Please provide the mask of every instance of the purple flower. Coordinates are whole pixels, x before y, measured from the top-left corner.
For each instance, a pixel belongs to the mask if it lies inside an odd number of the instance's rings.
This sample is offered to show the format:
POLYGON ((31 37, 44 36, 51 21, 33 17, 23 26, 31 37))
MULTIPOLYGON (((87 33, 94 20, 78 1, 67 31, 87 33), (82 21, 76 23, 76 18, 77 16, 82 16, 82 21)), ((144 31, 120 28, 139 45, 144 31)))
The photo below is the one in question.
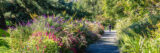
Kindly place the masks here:
POLYGON ((48 28, 50 26, 49 22, 48 24, 48 28))
POLYGON ((63 19, 61 17, 59 21, 62 21, 63 19))
POLYGON ((53 29, 56 27, 52 26, 49 28, 53 29))
POLYGON ((44 25, 46 25, 46 27, 50 27, 50 24, 48 22, 44 25))
POLYGON ((72 22, 71 20, 70 25, 72 22))
POLYGON ((11 26, 8 28, 15 29, 17 27, 11 26))
POLYGON ((61 21, 57 21, 58 24, 61 24, 61 21))
POLYGON ((31 22, 29 20, 26 25, 29 26, 31 25, 31 22))
POLYGON ((82 22, 82 20, 79 20, 79 22, 82 22))
POLYGON ((45 17, 43 18, 47 18, 49 17, 45 14, 41 16, 45 17))
POLYGON ((61 22, 64 23, 67 21, 65 20, 63 21, 61 22))
POLYGON ((54 18, 54 15, 52 15, 52 18, 54 18))
POLYGON ((38 18, 41 18, 41 16, 38 16, 38 18))
POLYGON ((57 27, 56 30, 58 31, 62 29, 61 27, 57 27))
POLYGON ((24 26, 26 24, 23 22, 21 22, 18 24, 24 26))
POLYGON ((60 17, 56 17, 54 21, 58 21, 58 18, 60 17))

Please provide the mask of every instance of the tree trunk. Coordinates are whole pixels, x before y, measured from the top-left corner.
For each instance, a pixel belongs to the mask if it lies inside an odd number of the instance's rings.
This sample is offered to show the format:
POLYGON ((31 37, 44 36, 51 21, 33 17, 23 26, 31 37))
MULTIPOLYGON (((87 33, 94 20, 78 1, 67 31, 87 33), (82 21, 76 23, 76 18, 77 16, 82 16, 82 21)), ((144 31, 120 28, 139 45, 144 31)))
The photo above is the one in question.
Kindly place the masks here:
POLYGON ((4 15, 1 14, 0 17, 0 29, 2 29, 6 30, 7 28, 5 20, 4 15))

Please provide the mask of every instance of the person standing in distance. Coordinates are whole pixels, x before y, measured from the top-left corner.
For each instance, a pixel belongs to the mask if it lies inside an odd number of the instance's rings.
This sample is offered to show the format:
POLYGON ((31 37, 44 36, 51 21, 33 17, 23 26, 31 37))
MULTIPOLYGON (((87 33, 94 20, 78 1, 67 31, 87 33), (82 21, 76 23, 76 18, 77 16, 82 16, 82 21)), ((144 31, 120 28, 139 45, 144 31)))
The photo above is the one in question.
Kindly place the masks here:
POLYGON ((110 23, 109 26, 109 32, 111 32, 112 27, 110 23))

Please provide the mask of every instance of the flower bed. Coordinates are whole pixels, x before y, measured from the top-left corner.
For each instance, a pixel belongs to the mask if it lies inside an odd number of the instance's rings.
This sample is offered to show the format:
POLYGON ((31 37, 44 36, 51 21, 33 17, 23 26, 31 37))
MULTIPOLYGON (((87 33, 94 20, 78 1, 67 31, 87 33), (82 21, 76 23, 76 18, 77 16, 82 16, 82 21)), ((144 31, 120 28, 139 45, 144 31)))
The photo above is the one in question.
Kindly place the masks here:
POLYGON ((9 44, 11 52, 10 50, 9 52, 27 53, 29 52, 30 53, 34 52, 39 53, 73 53, 80 53, 81 50, 84 50, 85 47, 87 47, 87 45, 93 42, 99 38, 101 33, 102 33, 104 29, 102 25, 100 23, 96 22, 91 22, 84 19, 79 20, 67 19, 67 20, 62 17, 48 16, 39 16, 38 19, 33 19, 32 22, 29 22, 26 24, 23 23, 17 26, 15 27, 17 28, 10 28, 8 31, 10 34, 9 44))

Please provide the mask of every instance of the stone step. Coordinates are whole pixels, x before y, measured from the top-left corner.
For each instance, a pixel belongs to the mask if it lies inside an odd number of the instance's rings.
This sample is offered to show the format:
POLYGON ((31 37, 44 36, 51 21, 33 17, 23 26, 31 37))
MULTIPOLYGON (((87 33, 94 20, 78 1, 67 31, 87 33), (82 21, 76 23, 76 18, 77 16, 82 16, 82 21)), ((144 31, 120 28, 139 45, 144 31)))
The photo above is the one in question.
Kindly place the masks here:
POLYGON ((104 32, 103 36, 104 35, 116 35, 116 33, 112 32, 113 33, 108 32, 104 32))
POLYGON ((111 39, 113 38, 113 39, 117 37, 108 37, 104 36, 100 38, 111 39))
POLYGON ((116 43, 118 41, 114 40, 110 41, 111 40, 99 40, 95 43, 116 43))
POLYGON ((117 37, 114 35, 103 35, 100 37, 117 37))
POLYGON ((96 45, 117 45, 117 43, 115 42, 111 42, 113 43, 101 43, 96 45))
POLYGON ((116 32, 104 32, 105 35, 116 35, 116 32))
POLYGON ((100 41, 116 41, 118 40, 114 37, 110 37, 106 38, 101 38, 100 41))
POLYGON ((101 44, 112 45, 112 44, 115 45, 119 43, 116 41, 100 41, 100 40, 94 44, 101 44))

